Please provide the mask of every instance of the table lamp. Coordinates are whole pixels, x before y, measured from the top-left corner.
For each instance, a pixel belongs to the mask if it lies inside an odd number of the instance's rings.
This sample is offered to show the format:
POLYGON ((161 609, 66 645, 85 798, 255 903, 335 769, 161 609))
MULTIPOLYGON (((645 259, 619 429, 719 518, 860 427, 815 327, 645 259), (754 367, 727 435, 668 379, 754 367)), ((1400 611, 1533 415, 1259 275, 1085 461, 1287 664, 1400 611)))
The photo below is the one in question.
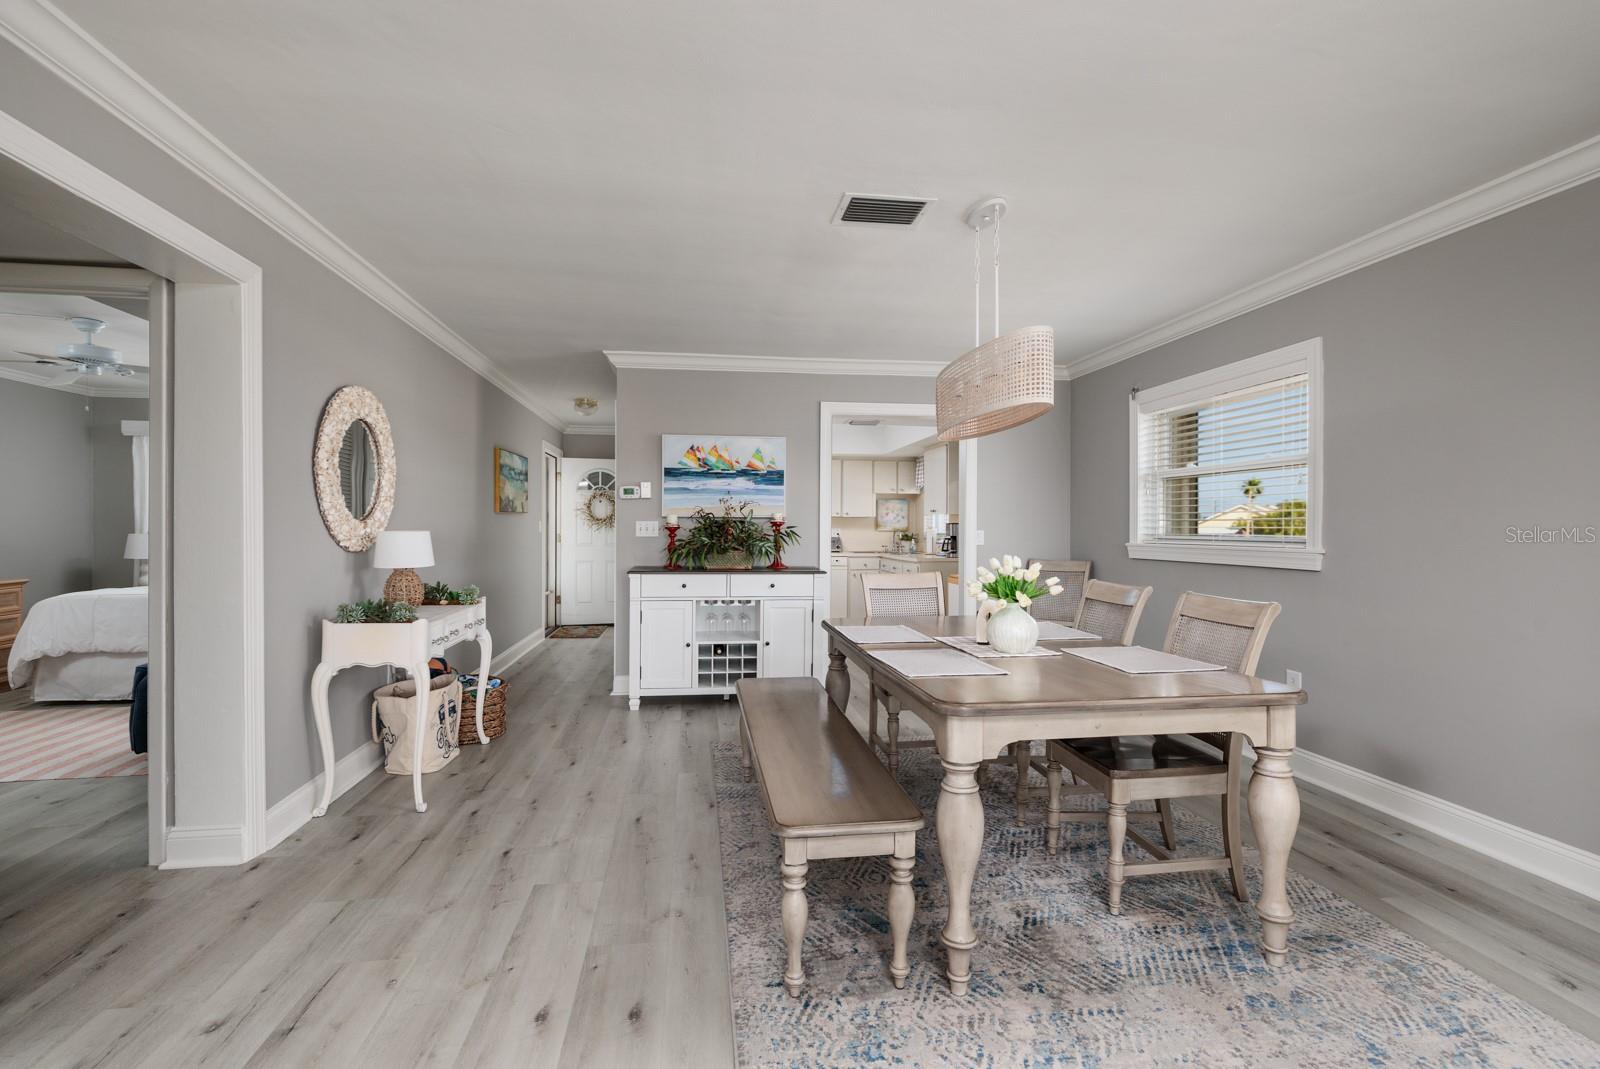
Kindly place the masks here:
POLYGON ((145 585, 147 578, 145 563, 148 559, 148 533, 131 533, 126 536, 124 558, 135 562, 134 567, 134 579, 135 585, 145 585))
POLYGON ((389 530, 379 534, 375 543, 373 563, 375 567, 392 569, 384 585, 384 599, 391 602, 405 602, 414 606, 423 602, 424 586, 415 569, 435 565, 430 531, 399 531, 389 530))

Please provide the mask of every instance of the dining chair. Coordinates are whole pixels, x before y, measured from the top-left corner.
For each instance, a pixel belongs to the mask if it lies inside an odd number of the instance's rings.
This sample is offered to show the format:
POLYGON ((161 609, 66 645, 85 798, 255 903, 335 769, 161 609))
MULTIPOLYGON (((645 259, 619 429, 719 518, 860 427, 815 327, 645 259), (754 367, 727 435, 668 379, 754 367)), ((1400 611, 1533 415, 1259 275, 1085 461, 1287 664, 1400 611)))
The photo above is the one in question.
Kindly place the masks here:
MULTIPOLYGON (((1071 625, 1122 645, 1130 645, 1153 587, 1138 587, 1087 579, 1090 563, 1085 561, 1052 562, 1063 567, 1053 574, 1061 575, 1064 589, 1068 586, 1068 576, 1077 567, 1078 593, 1073 614, 1069 617, 1058 617, 1071 625)), ((1014 743, 1010 754, 1016 769, 1016 824, 1021 827, 1025 822, 1024 808, 1028 799, 1048 791, 1048 766, 1045 760, 1034 758, 1032 741, 1014 743), (1029 786, 1029 771, 1036 771, 1047 779, 1045 788, 1029 786)), ((1068 598, 1068 593, 1035 600, 1029 610, 1038 618, 1038 606, 1068 598)), ((1042 569, 1041 577, 1050 574, 1042 569)))
MULTIPOLYGON (((945 607, 944 594, 945 576, 937 571, 900 574, 864 573, 859 574, 867 616, 943 616, 945 607)), ((879 688, 869 672, 868 697, 868 742, 876 750, 881 750, 890 772, 898 775, 900 749, 899 730, 900 705, 898 700, 879 688), (881 701, 887 714, 886 735, 878 733, 878 706, 881 701)), ((903 748, 928 748, 934 745, 931 739, 906 742, 903 748)))
POLYGON ((1058 579, 1061 585, 1061 594, 1036 600, 1029 609, 1035 620, 1052 620, 1070 624, 1075 620, 1084 596, 1085 585, 1089 580, 1092 564, 1088 561, 1060 561, 1038 560, 1030 563, 1041 565, 1039 580, 1041 587, 1051 577, 1058 579))
MULTIPOLYGON (((1058 850, 1062 769, 1070 770, 1076 778, 1107 799, 1109 913, 1120 914, 1122 888, 1128 877, 1168 872, 1228 870, 1235 898, 1246 901, 1240 834, 1240 791, 1243 739, 1237 732, 1217 734, 1136 736, 1051 741, 1048 746, 1047 851, 1054 854, 1058 850), (1215 857, 1177 857, 1171 799, 1221 795, 1223 853, 1215 857), (1158 816, 1164 848, 1128 826, 1128 805, 1135 800, 1157 801, 1158 816), (1157 860, 1144 862, 1124 862, 1125 839, 1130 839, 1157 860)), ((1245 675, 1254 675, 1269 630, 1282 610, 1277 602, 1251 602, 1187 592, 1178 600, 1164 643, 1166 652, 1214 664, 1245 675)))

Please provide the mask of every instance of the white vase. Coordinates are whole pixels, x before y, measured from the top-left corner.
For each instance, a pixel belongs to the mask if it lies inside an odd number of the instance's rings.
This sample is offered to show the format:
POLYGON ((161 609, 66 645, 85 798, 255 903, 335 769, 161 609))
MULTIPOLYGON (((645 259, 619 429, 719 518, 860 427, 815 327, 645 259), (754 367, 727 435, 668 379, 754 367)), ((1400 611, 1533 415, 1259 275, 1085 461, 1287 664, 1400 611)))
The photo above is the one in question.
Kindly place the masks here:
POLYGON ((1036 646, 1038 637, 1038 624, 1025 609, 1013 603, 1008 603, 989 620, 988 629, 989 644, 998 652, 1015 655, 1025 653, 1036 646))

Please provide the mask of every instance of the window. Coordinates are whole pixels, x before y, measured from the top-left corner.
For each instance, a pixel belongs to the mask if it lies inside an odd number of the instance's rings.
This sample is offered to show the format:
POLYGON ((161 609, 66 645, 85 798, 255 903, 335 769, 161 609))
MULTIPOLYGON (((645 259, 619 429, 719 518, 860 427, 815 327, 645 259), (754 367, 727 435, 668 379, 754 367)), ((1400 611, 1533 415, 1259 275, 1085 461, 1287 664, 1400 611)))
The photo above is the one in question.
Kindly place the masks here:
POLYGON ((1135 558, 1320 570, 1323 554, 1321 535, 1321 341, 1320 337, 1157 387, 1134 391, 1130 401, 1130 450, 1131 472, 1129 557, 1135 558))

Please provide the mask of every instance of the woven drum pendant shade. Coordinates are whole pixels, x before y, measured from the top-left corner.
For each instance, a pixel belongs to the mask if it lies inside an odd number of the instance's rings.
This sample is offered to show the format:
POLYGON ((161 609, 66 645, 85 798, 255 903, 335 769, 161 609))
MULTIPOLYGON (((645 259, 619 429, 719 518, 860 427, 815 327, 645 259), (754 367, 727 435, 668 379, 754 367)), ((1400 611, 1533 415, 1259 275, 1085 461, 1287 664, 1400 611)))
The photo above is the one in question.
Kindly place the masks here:
POLYGON ((1055 357, 1053 327, 1035 326, 1006 332, 961 356, 939 373, 936 382, 936 419, 939 440, 950 441, 980 437, 1021 425, 1054 408, 1055 357))

